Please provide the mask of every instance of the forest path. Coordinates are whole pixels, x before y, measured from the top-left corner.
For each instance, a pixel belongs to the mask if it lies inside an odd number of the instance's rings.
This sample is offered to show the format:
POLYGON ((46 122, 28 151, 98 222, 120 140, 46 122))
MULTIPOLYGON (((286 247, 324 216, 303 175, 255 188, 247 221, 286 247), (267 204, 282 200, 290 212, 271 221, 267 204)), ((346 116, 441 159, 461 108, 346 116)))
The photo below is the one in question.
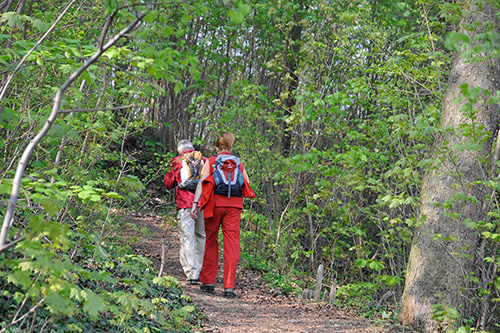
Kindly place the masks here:
POLYGON ((177 227, 170 223, 163 217, 152 215, 137 214, 125 216, 128 222, 136 225, 139 230, 147 230, 147 234, 143 235, 131 228, 124 229, 122 236, 136 238, 138 242, 132 243, 132 247, 135 252, 149 258, 153 261, 155 269, 159 272, 161 257, 161 238, 165 237, 169 246, 165 261, 164 275, 172 276, 178 279, 184 291, 207 316, 202 328, 195 332, 347 332, 388 332, 389 330, 375 326, 367 320, 358 316, 354 311, 323 303, 317 303, 301 300, 295 297, 273 296, 275 293, 257 273, 238 267, 235 292, 238 298, 229 299, 222 297, 222 265, 217 276, 215 294, 208 294, 200 291, 199 287, 186 284, 185 279, 179 260, 179 243, 177 227))

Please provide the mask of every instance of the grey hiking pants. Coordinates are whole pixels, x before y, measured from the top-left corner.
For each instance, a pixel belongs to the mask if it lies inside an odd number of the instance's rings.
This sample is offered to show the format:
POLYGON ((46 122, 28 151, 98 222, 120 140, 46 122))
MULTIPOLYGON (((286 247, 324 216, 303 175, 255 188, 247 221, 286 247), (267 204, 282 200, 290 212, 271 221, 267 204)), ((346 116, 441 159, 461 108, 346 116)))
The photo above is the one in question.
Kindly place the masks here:
POLYGON ((180 240, 180 262, 187 278, 188 279, 198 279, 199 277, 203 261, 203 257, 205 248, 205 240, 206 238, 204 224, 203 213, 199 212, 197 220, 193 220, 190 215, 191 208, 178 210, 177 216, 178 218, 178 225, 180 240))

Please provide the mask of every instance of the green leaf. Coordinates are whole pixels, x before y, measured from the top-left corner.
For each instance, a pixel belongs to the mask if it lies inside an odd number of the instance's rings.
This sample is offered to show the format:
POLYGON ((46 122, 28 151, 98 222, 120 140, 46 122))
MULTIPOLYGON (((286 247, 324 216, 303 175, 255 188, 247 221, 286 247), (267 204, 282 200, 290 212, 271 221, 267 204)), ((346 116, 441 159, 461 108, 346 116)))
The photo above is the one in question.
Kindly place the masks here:
POLYGON ((467 325, 465 326, 463 326, 459 328, 456 332, 457 333, 470 333, 471 331, 470 327, 467 325))
POLYGON ((55 216, 58 211, 59 211, 59 207, 57 203, 57 201, 48 199, 50 200, 44 200, 42 203, 42 205, 44 209, 51 217, 55 216))
POLYGON ((96 258, 107 259, 109 256, 108 252, 106 251, 104 247, 99 244, 98 243, 94 249, 94 255, 96 258))
POLYGON ((101 196, 97 194, 92 194, 90 198, 91 201, 96 202, 100 202, 101 200, 101 196))
POLYGON ((174 87, 174 93, 177 94, 181 91, 184 87, 183 83, 179 81, 177 81, 174 87))
POLYGON ((454 31, 447 33, 447 35, 444 44, 447 49, 455 51, 459 51, 460 49, 460 44, 462 43, 466 44, 470 44, 470 40, 468 36, 467 35, 458 33, 454 31))
POLYGON ((116 0, 106 0, 104 4, 105 6, 105 15, 107 15, 117 10, 118 8, 118 1, 116 0))
POLYGON ((500 291, 500 277, 498 277, 494 282, 495 285, 498 290, 500 291))
POLYGON ((7 23, 8 26, 12 28, 18 27, 22 26, 22 22, 20 18, 20 15, 15 12, 7 12, 1 15, 0 16, 0 23, 7 23))
POLYGON ((479 143, 468 141, 463 145, 469 150, 474 151, 480 151, 482 149, 482 145, 479 143))
POLYGON ((19 304, 24 300, 25 296, 23 293, 19 292, 15 292, 14 297, 13 297, 15 301, 19 304))
MULTIPOLYGON (((43 195, 39 193, 34 193, 32 196, 32 200, 42 205, 44 209, 50 216, 54 216, 58 211, 60 207, 59 208, 59 203, 53 196, 49 196, 43 195)), ((45 193, 50 193, 51 191, 47 189, 37 189, 37 191, 45 193)))
POLYGON ((27 286, 31 284, 31 272, 29 271, 25 271, 15 270, 15 271, 8 275, 7 277, 7 281, 13 283, 18 286, 27 286))
POLYGON ((447 310, 448 316, 452 317, 450 318, 456 319, 460 318, 460 313, 455 309, 451 307, 449 307, 445 310, 447 310))
POLYGON ((103 53, 103 56, 105 56, 110 59, 117 58, 119 58, 120 54, 119 50, 115 47, 112 47, 103 53))
POLYGON ((245 16, 250 12, 251 8, 251 6, 246 3, 238 3, 237 6, 239 11, 245 16))
POLYGON ((105 196, 109 198, 119 199, 123 199, 124 197, 115 192, 106 192, 108 193, 104 193, 104 197, 105 196))
POLYGON ((0 34, 0 41, 3 41, 10 38, 11 36, 8 34, 0 34))
POLYGON ((72 65, 66 64, 64 64, 59 67, 62 73, 69 74, 73 73, 75 70, 75 69, 72 65))
POLYGON ((228 15, 232 22, 239 24, 243 22, 245 16, 249 13, 251 8, 248 4, 242 3, 237 3, 237 8, 233 8, 228 11, 228 15))
POLYGON ((195 310, 194 306, 190 305, 188 305, 174 311, 173 310, 173 314, 182 318, 187 318, 191 312, 192 312, 195 310))
POLYGON ((49 290, 45 299, 45 302, 52 313, 59 314, 61 313, 70 316, 74 313, 75 307, 66 299, 62 297, 59 293, 52 290, 49 290))
POLYGON ((103 298, 96 294, 90 289, 86 289, 81 292, 85 300, 83 307, 83 311, 89 314, 89 317, 93 320, 97 319, 100 312, 106 310, 107 306, 103 298))
POLYGON ((175 31, 173 27, 169 26, 164 29, 163 30, 163 35, 164 37, 168 37, 174 33, 175 31))
POLYGON ((12 184, 7 183, 0 183, 0 194, 10 194, 12 189, 12 184))
POLYGON ((79 199, 80 198, 83 199, 87 199, 91 197, 94 193, 93 191, 83 191, 78 194, 79 199))
POLYGON ((49 27, 50 26, 41 20, 39 19, 34 19, 32 23, 34 27, 38 29, 40 32, 44 32, 48 30, 49 27))

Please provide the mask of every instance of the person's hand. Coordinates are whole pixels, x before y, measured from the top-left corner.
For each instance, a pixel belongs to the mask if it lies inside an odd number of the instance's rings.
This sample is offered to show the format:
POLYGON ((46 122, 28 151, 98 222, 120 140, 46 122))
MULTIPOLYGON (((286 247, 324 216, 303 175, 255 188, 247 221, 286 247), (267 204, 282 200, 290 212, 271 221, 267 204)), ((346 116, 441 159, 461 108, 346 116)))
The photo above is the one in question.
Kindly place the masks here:
POLYGON ((197 206, 196 202, 195 204, 194 202, 190 213, 190 214, 192 218, 192 219, 196 219, 198 217, 197 210, 198 212, 197 206))

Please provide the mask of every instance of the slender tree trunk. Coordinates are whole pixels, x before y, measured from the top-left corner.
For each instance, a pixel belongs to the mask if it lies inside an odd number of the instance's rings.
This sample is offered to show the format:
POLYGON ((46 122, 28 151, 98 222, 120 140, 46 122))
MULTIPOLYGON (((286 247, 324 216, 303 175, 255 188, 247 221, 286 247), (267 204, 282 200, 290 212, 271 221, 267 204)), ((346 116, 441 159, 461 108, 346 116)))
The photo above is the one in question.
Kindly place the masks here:
MULTIPOLYGON (((484 161, 491 162, 493 138, 482 141, 479 149, 452 150, 445 159, 435 164, 433 170, 425 176, 421 196, 420 227, 416 232, 411 248, 400 317, 403 324, 413 326, 420 332, 436 332, 450 327, 450 323, 444 322, 438 323, 432 319, 434 305, 439 304, 457 309, 465 319, 471 315, 471 301, 467 276, 474 272, 476 253, 479 242, 479 237, 475 230, 466 226, 465 222, 469 219, 476 221, 483 219, 485 214, 481 206, 485 196, 484 188, 473 183, 484 179, 488 173, 488 168, 484 161), (468 198, 475 197, 477 202, 469 200, 456 200, 456 195, 464 193, 468 198), (448 201, 453 203, 450 209, 444 209, 442 205, 448 201)), ((455 128, 455 131, 446 131, 437 139, 435 149, 437 151, 446 146, 452 148, 466 143, 472 139, 457 132, 463 124, 476 127, 483 126, 483 133, 496 133, 498 129, 498 105, 488 103, 489 96, 483 94, 475 103, 476 117, 467 117, 461 110, 466 101, 455 102, 462 96, 461 86, 477 87, 493 92, 499 89, 498 80, 500 72, 500 64, 497 58, 476 62, 468 61, 458 54, 453 61, 443 105, 441 124, 443 129, 455 128)), ((463 19, 459 33, 470 34, 463 28, 474 22, 483 22, 490 20, 498 25, 495 20, 496 10, 487 3, 481 12, 475 11, 463 19)))
MULTIPOLYGON (((284 57, 283 61, 285 69, 285 78, 286 82, 284 90, 286 94, 286 97, 283 103, 286 118, 292 115, 296 100, 295 94, 298 86, 299 80, 297 72, 299 61, 300 42, 302 35, 302 11, 304 7, 304 1, 299 1, 300 9, 295 13, 294 24, 288 33, 286 41, 287 44, 284 53, 284 57)), ((283 156, 288 157, 290 153, 293 126, 290 124, 285 122, 284 126, 283 147, 283 156)))
MULTIPOLYGON (((109 39, 110 40, 96 52, 63 83, 55 95, 52 111, 38 134, 33 138, 25 149, 18 164, 13 181, 11 193, 7 208, 4 217, 0 234, 0 249, 5 249, 7 244, 7 236, 13 222, 16 205, 20 193, 21 183, 25 170, 33 152, 39 143, 47 134, 57 118, 65 91, 72 85, 74 81, 106 51, 115 44, 120 39, 136 27, 137 24, 143 19, 147 12, 138 14, 135 20, 117 34, 109 39)), ((68 5, 68 9, 73 4, 74 0, 68 5)), ((110 21, 112 18, 108 18, 110 21)))
POLYGON ((6 5, 6 6, 2 8, 3 13, 9 12, 10 11, 13 4, 14 0, 9 0, 6 5))

